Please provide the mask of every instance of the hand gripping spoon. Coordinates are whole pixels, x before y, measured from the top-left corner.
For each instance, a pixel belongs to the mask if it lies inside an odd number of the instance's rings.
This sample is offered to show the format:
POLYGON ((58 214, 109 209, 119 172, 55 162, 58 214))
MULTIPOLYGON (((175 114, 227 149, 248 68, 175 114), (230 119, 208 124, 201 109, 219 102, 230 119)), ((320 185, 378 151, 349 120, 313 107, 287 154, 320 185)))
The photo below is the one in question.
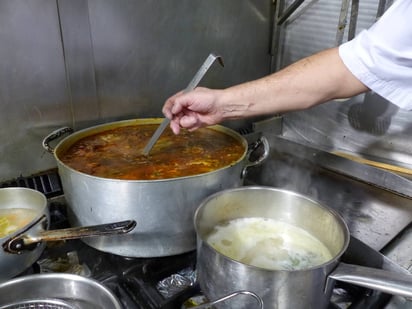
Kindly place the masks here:
MULTIPOLYGON (((223 61, 221 56, 211 53, 207 58, 198 71, 189 84, 183 92, 185 93, 190 91, 194 89, 198 84, 203 77, 217 58, 220 64, 224 67, 223 61)), ((147 156, 165 129, 170 123, 170 119, 165 118, 156 130, 149 141, 146 145, 143 151, 143 155, 147 156)))

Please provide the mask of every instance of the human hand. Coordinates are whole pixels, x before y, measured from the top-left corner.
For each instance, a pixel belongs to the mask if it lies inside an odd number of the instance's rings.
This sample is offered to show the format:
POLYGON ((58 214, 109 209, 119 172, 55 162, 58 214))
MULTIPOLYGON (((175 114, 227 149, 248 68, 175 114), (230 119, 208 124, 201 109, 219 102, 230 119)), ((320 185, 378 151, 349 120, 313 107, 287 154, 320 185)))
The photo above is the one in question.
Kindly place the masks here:
POLYGON ((219 109, 218 100, 221 90, 215 90, 199 87, 187 93, 180 92, 167 99, 162 110, 165 116, 171 120, 170 127, 175 134, 179 134, 181 127, 192 131, 202 127, 219 123, 223 120, 223 112, 219 109))

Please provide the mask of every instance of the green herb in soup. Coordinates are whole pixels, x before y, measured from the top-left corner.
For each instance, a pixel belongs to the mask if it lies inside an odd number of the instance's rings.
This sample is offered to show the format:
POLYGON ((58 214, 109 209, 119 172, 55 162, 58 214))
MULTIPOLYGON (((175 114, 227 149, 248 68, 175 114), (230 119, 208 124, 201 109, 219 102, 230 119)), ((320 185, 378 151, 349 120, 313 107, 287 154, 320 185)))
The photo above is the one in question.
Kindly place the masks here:
POLYGON ((306 269, 320 265, 332 259, 332 255, 326 246, 316 238, 303 229, 283 222, 267 218, 242 218, 232 220, 220 225, 216 226, 206 240, 213 248, 222 254, 243 263, 271 270, 299 270, 306 269))
POLYGON ((33 220, 35 219, 38 214, 38 211, 32 209, 20 208, 11 208, 7 209, 0 209, 0 238, 4 237, 17 231, 23 228, 33 220))
POLYGON ((106 178, 129 180, 143 180, 164 179, 189 176, 210 172, 234 164, 245 154, 245 147, 241 141, 232 136, 211 128, 204 128, 191 132, 184 130, 178 135, 174 135, 170 128, 166 129, 152 149, 148 157, 141 154, 144 148, 158 126, 156 123, 146 125, 136 125, 119 127, 82 138, 76 142, 64 153, 59 156, 60 160, 68 166, 78 171, 91 175, 106 178))

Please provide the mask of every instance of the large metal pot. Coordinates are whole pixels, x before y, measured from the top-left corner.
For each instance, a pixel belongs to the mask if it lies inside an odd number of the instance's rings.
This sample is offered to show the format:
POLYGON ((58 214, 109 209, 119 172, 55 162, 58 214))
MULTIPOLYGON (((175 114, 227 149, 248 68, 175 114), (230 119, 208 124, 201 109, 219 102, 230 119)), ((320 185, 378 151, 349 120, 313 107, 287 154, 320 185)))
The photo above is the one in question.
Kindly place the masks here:
POLYGON ((49 216, 48 203, 46 197, 41 192, 27 188, 12 187, 0 189, 0 210, 23 209, 17 211, 24 212, 27 210, 33 211, 33 219, 26 225, 7 235, 0 237, 0 243, 2 246, 0 249, 0 282, 10 278, 19 274, 25 270, 30 266, 39 258, 43 251, 47 241, 53 241, 86 237, 119 234, 127 233, 133 229, 136 224, 134 220, 84 227, 54 230, 49 230, 49 216))
POLYGON ((236 132, 222 126, 214 126, 213 128, 238 139, 244 146, 245 151, 242 157, 232 165, 208 173, 185 177, 156 180, 122 180, 97 177, 80 172, 69 167, 60 160, 60 156, 74 143, 84 137, 122 126, 149 124, 159 124, 163 119, 136 119, 109 123, 82 130, 72 134, 60 141, 54 149, 50 147, 49 142, 68 130, 67 129, 57 130, 44 139, 43 145, 46 149, 54 153, 67 202, 70 206, 69 216, 72 225, 87 225, 116 220, 134 219, 140 223, 130 234, 120 237, 113 237, 109 239, 90 239, 84 240, 87 244, 99 250, 123 256, 138 257, 156 257, 174 255, 194 250, 196 246, 196 237, 193 224, 193 216, 196 208, 203 199, 211 194, 224 189, 236 187, 242 185, 247 168, 259 164, 268 156, 268 143, 264 140, 265 148, 264 155, 254 162, 249 161, 248 146, 246 140, 236 132))
MULTIPOLYGON (((397 295, 412 297, 412 276, 390 272, 379 269, 370 268, 347 264, 340 262, 341 257, 348 247, 350 236, 347 226, 341 216, 331 209, 322 205, 315 201, 294 192, 268 187, 252 186, 225 190, 214 194, 204 200, 196 212, 194 219, 198 240, 197 263, 198 280, 202 290, 209 299, 215 300, 238 291, 248 291, 256 294, 263 300, 264 308, 288 309, 311 308, 317 309, 328 308, 335 279, 397 295), (321 265, 307 269, 290 271, 265 269, 249 265, 232 259, 218 252, 207 243, 207 238, 215 226, 236 218, 252 218, 250 217, 270 218, 294 225, 304 229, 320 240, 329 250, 332 254, 333 258, 321 265)), ((235 298, 229 301, 219 303, 216 308, 259 308, 259 304, 251 297, 235 298)))

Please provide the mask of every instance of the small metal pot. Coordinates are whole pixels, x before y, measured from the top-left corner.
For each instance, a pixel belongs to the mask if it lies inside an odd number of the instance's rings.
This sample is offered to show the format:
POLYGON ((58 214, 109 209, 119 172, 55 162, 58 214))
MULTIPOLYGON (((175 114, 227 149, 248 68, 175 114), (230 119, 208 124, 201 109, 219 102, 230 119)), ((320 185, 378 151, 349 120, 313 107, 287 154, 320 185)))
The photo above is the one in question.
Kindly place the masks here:
POLYGON ((50 218, 47 199, 41 192, 28 188, 13 187, 0 189, 0 209, 22 208, 26 209, 35 210, 36 214, 35 218, 28 224, 12 234, 0 238, 0 242, 2 246, 0 249, 0 282, 17 275, 25 270, 35 262, 39 258, 43 251, 47 241, 54 241, 106 235, 122 234, 130 232, 135 227, 136 222, 132 220, 92 226, 53 230, 49 230, 49 220, 50 218))
MULTIPOLYGON (((338 213, 302 195, 289 191, 268 187, 252 186, 226 190, 214 194, 205 199, 195 213, 194 221, 198 244, 197 259, 197 274, 199 283, 202 290, 209 299, 214 300, 224 297, 236 291, 249 291, 259 296, 263 301, 264 307, 280 309, 293 308, 314 308, 319 309, 328 307, 335 280, 346 282, 392 294, 408 297, 412 297, 412 276, 376 269, 341 263, 340 258, 348 247, 350 236, 347 225, 338 213), (206 239, 216 225, 238 218, 251 218, 249 217, 271 218, 303 228, 321 241, 329 250, 334 258, 321 265, 303 270, 269 270, 245 264, 225 256, 214 249, 207 243, 206 239)), ((244 309, 259 308, 256 301, 249 298, 236 299, 218 304, 216 308, 233 308, 244 309)))
POLYGON ((114 294, 107 288, 93 279, 71 274, 50 273, 52 274, 38 274, 25 276, 13 279, 0 284, 0 308, 10 309, 27 308, 48 308, 71 309, 102 308, 100 309, 123 309, 123 307, 114 294))
POLYGON ((84 240, 87 244, 99 250, 123 256, 136 257, 157 257, 175 255, 194 250, 196 246, 196 237, 193 224, 193 215, 200 202, 209 195, 224 189, 242 186, 248 168, 259 164, 269 156, 269 143, 262 137, 261 142, 265 148, 263 154, 257 159, 251 162, 246 139, 236 132, 223 126, 213 126, 212 129, 233 137, 244 145, 244 153, 241 158, 232 164, 211 172, 190 176, 167 179, 149 180, 125 180, 97 177, 80 172, 63 163, 60 159, 67 149, 81 138, 124 126, 135 126, 149 124, 160 124, 163 119, 135 119, 114 122, 96 126, 76 132, 61 140, 54 149, 48 144, 52 141, 71 130, 63 128, 52 133, 44 139, 43 144, 44 148, 54 154, 65 194, 65 198, 69 205, 69 215, 72 226, 99 224, 108 220, 121 220, 138 218, 139 226, 125 237, 116 237, 101 239, 90 239, 84 240))

